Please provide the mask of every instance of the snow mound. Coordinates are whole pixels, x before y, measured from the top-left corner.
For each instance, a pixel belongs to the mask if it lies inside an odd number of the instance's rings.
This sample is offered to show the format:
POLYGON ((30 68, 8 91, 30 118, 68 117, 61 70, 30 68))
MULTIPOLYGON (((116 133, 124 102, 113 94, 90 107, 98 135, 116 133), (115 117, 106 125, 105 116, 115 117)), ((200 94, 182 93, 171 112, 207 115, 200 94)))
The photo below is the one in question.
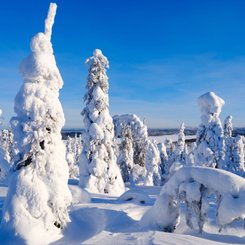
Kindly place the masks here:
POLYGON ((209 114, 215 114, 218 116, 221 112, 222 107, 225 103, 224 100, 219 97, 213 92, 208 92, 202 95, 198 98, 198 104, 202 113, 206 115, 209 114))
POLYGON ((91 202, 91 198, 89 193, 85 190, 84 190, 77 186, 71 185, 69 185, 69 188, 71 192, 72 196, 72 204, 86 203, 90 203, 91 202))
POLYGON ((123 194, 116 200, 121 201, 133 202, 133 203, 149 205, 152 202, 149 196, 144 192, 139 190, 135 191, 133 190, 129 190, 123 194))

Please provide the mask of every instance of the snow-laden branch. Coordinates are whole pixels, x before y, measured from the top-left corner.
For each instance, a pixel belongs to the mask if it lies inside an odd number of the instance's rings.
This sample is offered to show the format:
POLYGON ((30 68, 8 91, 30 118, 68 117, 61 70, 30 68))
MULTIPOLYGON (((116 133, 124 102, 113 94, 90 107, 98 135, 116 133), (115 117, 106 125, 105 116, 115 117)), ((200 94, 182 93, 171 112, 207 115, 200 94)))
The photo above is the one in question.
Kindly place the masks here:
POLYGON ((45 30, 44 32, 46 36, 47 36, 50 41, 51 39, 52 31, 52 27, 54 23, 54 19, 56 14, 57 5, 54 3, 50 3, 48 14, 46 19, 45 20, 45 30))

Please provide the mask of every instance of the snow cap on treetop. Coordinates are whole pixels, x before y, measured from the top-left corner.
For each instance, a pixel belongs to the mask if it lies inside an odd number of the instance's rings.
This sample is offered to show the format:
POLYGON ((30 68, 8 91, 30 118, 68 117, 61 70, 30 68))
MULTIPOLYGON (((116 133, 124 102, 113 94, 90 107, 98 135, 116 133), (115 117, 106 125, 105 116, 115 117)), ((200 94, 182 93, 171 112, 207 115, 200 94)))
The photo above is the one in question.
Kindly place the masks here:
POLYGON ((50 3, 48 14, 46 19, 45 20, 45 30, 44 32, 47 37, 50 41, 51 38, 52 32, 52 27, 54 23, 54 19, 56 14, 57 5, 54 3, 50 3))
POLYGON ((31 41, 31 48, 32 52, 37 53, 47 53, 52 54, 53 52, 52 45, 50 41, 51 39, 52 31, 52 27, 54 23, 54 19, 56 14, 57 5, 54 3, 50 3, 48 14, 46 19, 45 20, 45 29, 44 33, 39 33, 34 36, 31 41))
POLYGON ((99 60, 102 65, 106 68, 109 68, 109 62, 107 58, 108 57, 105 57, 100 49, 95 49, 93 53, 93 56, 89 58, 85 61, 85 64, 89 64, 92 60, 92 62, 95 60, 99 60))
POLYGON ((102 51, 99 49, 95 49, 93 53, 94 56, 97 57, 103 56, 102 51))
POLYGON ((219 97, 213 92, 208 92, 202 95, 198 98, 198 104, 202 113, 206 115, 212 114, 216 114, 218 117, 221 112, 222 107, 225 103, 223 99, 219 97))

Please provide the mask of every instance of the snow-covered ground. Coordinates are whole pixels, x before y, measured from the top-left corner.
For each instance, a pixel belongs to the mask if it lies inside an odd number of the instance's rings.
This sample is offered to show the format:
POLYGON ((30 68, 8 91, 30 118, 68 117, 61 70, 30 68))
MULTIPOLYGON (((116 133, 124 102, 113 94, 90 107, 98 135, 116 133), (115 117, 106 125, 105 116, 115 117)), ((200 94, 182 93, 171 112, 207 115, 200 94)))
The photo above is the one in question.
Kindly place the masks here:
MULTIPOLYGON (((130 192, 119 199, 115 197, 103 194, 92 194, 91 203, 85 203, 74 204, 70 209, 70 216, 71 220, 64 232, 64 237, 51 244, 57 244, 62 245, 69 244, 85 244, 89 245, 93 244, 108 245, 126 245, 135 244, 144 245, 148 244, 181 245, 204 245, 245 244, 245 239, 242 237, 216 233, 205 232, 201 235, 197 233, 181 234, 177 233, 169 233, 149 230, 141 227, 139 221, 145 212, 152 206, 160 192, 161 187, 147 187, 140 186, 130 188, 130 192), (139 193, 136 196, 135 192, 139 193)), ((0 215, 2 215, 2 207, 4 199, 6 195, 7 187, 0 187, 0 215)), ((72 186, 74 198, 73 201, 76 203, 79 190, 75 190, 79 188, 73 180, 72 186)), ((89 201, 88 197, 85 194, 82 198, 80 195, 80 203, 84 200, 89 201)))
MULTIPOLYGON (((171 142, 176 142, 178 139, 178 134, 175 134, 171 135, 167 135, 153 136, 149 136, 147 137, 151 140, 155 140, 158 143, 163 143, 166 139, 170 139, 173 141, 171 142)), ((189 135, 185 136, 186 141, 187 140, 191 140, 196 138, 196 136, 194 135, 189 135)))

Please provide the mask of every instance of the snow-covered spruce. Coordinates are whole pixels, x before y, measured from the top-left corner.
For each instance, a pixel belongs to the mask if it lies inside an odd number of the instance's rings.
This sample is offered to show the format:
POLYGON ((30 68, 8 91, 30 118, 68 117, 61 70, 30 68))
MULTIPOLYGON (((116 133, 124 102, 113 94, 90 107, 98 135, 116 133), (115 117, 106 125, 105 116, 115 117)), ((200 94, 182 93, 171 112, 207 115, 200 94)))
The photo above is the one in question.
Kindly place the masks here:
POLYGON ((113 117, 113 121, 115 126, 115 133, 116 137, 120 137, 121 139, 122 133, 122 129, 123 125, 127 125, 130 126, 132 134, 133 141, 134 157, 134 164, 143 167, 145 167, 146 155, 146 148, 148 137, 147 126, 143 123, 145 122, 141 121, 139 117, 134 114, 124 114, 122 115, 116 115, 113 117))
POLYGON ((171 139, 167 138, 166 138, 164 142, 165 148, 166 148, 166 152, 168 157, 168 160, 166 164, 165 165, 164 169, 165 177, 167 177, 169 173, 169 168, 170 170, 172 163, 173 165, 173 154, 175 150, 174 144, 173 143, 171 139))
POLYGON ((173 154, 173 162, 179 162, 183 164, 185 163, 185 153, 184 155, 185 147, 185 133, 184 135, 185 126, 183 122, 180 127, 179 132, 177 144, 175 150, 173 154))
POLYGON ((195 164, 203 166, 223 168, 224 160, 224 154, 225 148, 224 150, 223 130, 221 122, 219 116, 221 112, 222 106, 226 103, 213 92, 209 92, 202 95, 198 98, 198 103, 202 114, 201 119, 201 123, 198 128, 196 140, 197 146, 195 153, 195 164))
POLYGON ((233 145, 232 158, 232 162, 231 162, 228 170, 232 172, 241 176, 244 176, 245 174, 245 168, 244 163, 245 159, 244 144, 244 137, 239 135, 237 135, 234 139, 233 145))
POLYGON ((106 70, 109 66, 107 58, 102 54, 101 50, 95 49, 93 56, 86 61, 89 66, 89 74, 87 80, 87 92, 85 96, 85 101, 86 105, 82 112, 84 119, 85 130, 84 137, 84 148, 81 155, 80 166, 80 179, 79 183, 81 187, 87 188, 90 192, 101 193, 108 193, 118 195, 122 194, 125 190, 124 183, 118 166, 117 165, 114 150, 114 127, 112 119, 109 113, 108 82, 108 78, 106 74, 106 70))
POLYGON ((168 166, 168 157, 165 145, 164 143, 159 143, 158 146, 158 151, 159 149, 161 164, 160 162, 161 176, 161 180, 162 178, 161 182, 162 182, 161 184, 165 183, 165 181, 167 177, 167 172, 165 172, 169 170, 165 168, 168 166))
POLYGON ((160 165, 161 161, 160 157, 160 153, 156 144, 156 142, 148 140, 147 142, 146 153, 146 161, 145 165, 146 169, 146 174, 145 185, 148 186, 160 186, 161 182, 161 170, 160 165))
POLYGON ((214 217, 218 219, 213 222, 218 224, 220 230, 224 227, 230 225, 235 221, 239 219, 243 220, 245 217, 245 208, 244 204, 245 200, 245 180, 239 176, 220 169, 215 169, 207 167, 182 167, 173 175, 163 187, 160 194, 152 208, 148 210, 142 218, 141 224, 146 227, 152 229, 173 232, 179 223, 180 205, 179 207, 180 202, 184 201, 186 205, 186 223, 190 228, 198 230, 202 232, 207 216, 209 205, 208 197, 212 194, 217 196, 217 201, 216 205, 217 209, 214 217), (195 218, 196 227, 192 222, 195 218))
MULTIPOLYGON (((195 156, 196 146, 196 142, 192 142, 188 150, 188 148, 187 148, 186 153, 185 162, 187 166, 191 166, 194 165, 195 161, 195 156)), ((187 145, 185 146, 187 147, 187 145)))
MULTIPOLYGON (((0 134, 0 182, 1 182, 5 181, 10 168, 9 162, 10 160, 9 147, 10 147, 7 135, 10 135, 5 133, 9 131, 7 130, 2 130, 0 134)), ((0 110, 0 126, 2 123, 2 113, 3 115, 1 108, 0 110)))
POLYGON ((232 120, 232 116, 227 116, 225 120, 224 121, 224 136, 227 137, 232 137, 233 127, 232 120))
POLYGON ((133 180, 132 172, 134 164, 133 159, 134 154, 133 145, 133 141, 131 127, 128 125, 124 125, 122 128, 121 145, 120 143, 119 150, 119 155, 117 161, 117 162, 120 167, 123 179, 125 183, 128 182, 132 182, 133 180))
MULTIPOLYGON (((140 119, 139 117, 134 114, 126 114, 122 115, 116 115, 113 117, 113 121, 115 126, 115 133, 116 137, 121 139, 121 144, 124 144, 123 143, 123 129, 125 126, 129 127, 132 135, 133 150, 133 166, 130 172, 131 176, 130 179, 132 184, 144 184, 146 180, 146 150, 148 139, 147 127, 146 126, 140 119)), ((122 154, 121 151, 124 147, 121 145, 119 151, 119 156, 122 154)))
POLYGON ((226 170, 233 172, 232 170, 233 168, 234 163, 233 158, 234 139, 232 136, 233 127, 232 120, 232 116, 228 116, 224 121, 224 134, 225 152, 225 163, 223 167, 226 170))
POLYGON ((73 137, 68 136, 66 140, 66 158, 69 168, 69 178, 76 179, 80 178, 79 177, 79 161, 82 149, 81 135, 78 136, 76 135, 73 137))
POLYGON ((51 2, 45 25, 45 32, 36 34, 31 41, 31 54, 20 64, 20 72, 24 79, 24 82, 15 99, 15 111, 17 115, 11 119, 11 124, 14 136, 19 152, 15 162, 12 168, 12 174, 8 192, 4 208, 0 234, 8 240, 16 244, 21 244, 21 240, 29 244, 49 243, 52 240, 61 236, 61 228, 64 228, 69 220, 68 211, 68 207, 71 202, 71 195, 67 185, 68 177, 68 167, 65 158, 65 147, 61 138, 61 129, 64 124, 64 114, 59 99, 59 90, 63 85, 62 79, 56 64, 50 39, 57 6, 51 2), (37 241, 37 237, 42 238, 37 241))
POLYGON ((16 150, 15 144, 13 140, 13 134, 11 130, 7 129, 3 129, 0 133, 0 149, 1 147, 4 153, 4 157, 7 162, 11 165, 12 165, 14 157, 17 153, 17 148, 16 150))

